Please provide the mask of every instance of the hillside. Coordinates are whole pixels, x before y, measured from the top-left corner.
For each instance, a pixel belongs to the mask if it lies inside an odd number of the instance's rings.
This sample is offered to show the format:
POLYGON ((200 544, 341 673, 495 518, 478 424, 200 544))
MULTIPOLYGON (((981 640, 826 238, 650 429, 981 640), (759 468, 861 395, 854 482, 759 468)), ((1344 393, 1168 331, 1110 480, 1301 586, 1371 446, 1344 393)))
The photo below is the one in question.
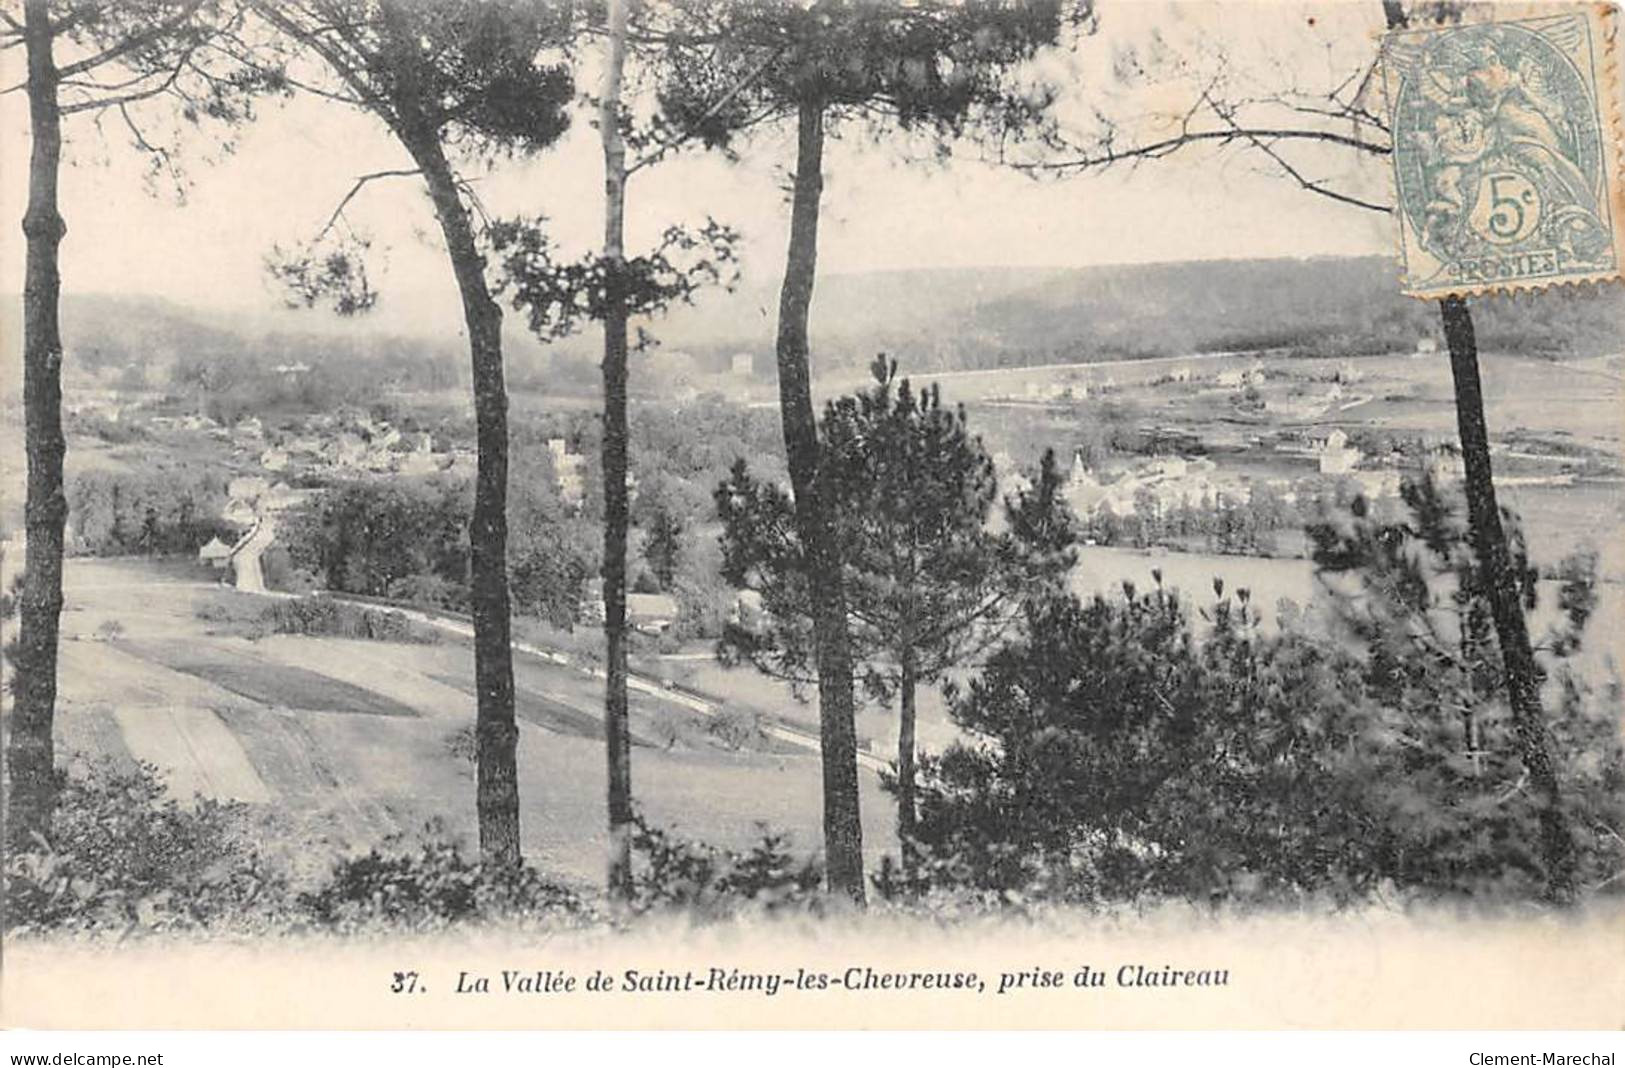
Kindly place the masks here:
MULTIPOLYGON (((72 560, 67 567, 56 741, 65 759, 102 758, 124 767, 139 759, 159 766, 175 796, 243 800, 266 825, 264 847, 304 875, 320 875, 335 856, 373 848, 392 835, 414 836, 432 819, 459 841, 474 840, 473 657, 460 639, 426 644, 241 632, 269 603, 266 598, 221 587, 167 565, 130 561, 72 560)), ((631 700, 639 803, 653 823, 714 844, 743 849, 756 840, 758 820, 790 834, 795 848, 811 852, 819 843, 818 757, 798 749, 732 745, 683 718, 683 707, 635 690, 631 700)), ((522 654, 515 664, 523 838, 526 857, 553 876, 579 884, 595 884, 604 868, 602 684, 586 673, 522 654)), ((864 836, 872 865, 893 846, 887 805, 877 776, 863 776, 864 836)))
MULTIPOLYGON (((1421 337, 1439 335, 1435 306, 1399 295, 1393 263, 1384 257, 1329 258, 1185 262, 1067 269, 908 270, 825 276, 819 279, 812 309, 812 336, 822 367, 865 365, 877 350, 889 351, 916 372, 1220 351, 1284 348, 1305 355, 1342 356, 1411 349, 1421 337)), ((1534 298, 1476 300, 1475 319, 1483 349, 1516 353, 1587 357, 1617 352, 1625 321, 1625 288, 1562 289, 1534 298)), ((720 363, 737 350, 757 353, 759 372, 771 361, 778 295, 772 286, 759 286, 733 294, 716 294, 673 314, 655 330, 664 343, 720 363)))
MULTIPOLYGON (((1419 338, 1439 334, 1434 306, 1398 295, 1393 264, 1383 257, 1186 262, 1087 268, 919 269, 830 275, 819 279, 813 307, 813 340, 822 370, 863 367, 876 351, 889 351, 916 372, 1231 350, 1280 349, 1303 355, 1339 356, 1412 349, 1419 338)), ((165 378, 178 363, 299 363, 389 368, 384 381, 399 388, 439 389, 462 381, 461 323, 448 323, 444 335, 411 337, 389 334, 366 322, 272 313, 247 319, 145 296, 82 294, 65 296, 62 320, 70 373, 136 368, 150 380, 165 378)), ((1480 299, 1473 304, 1481 345, 1486 350, 1560 357, 1616 353, 1625 327, 1625 287, 1563 288, 1537 297, 1480 299)), ((769 368, 777 315, 776 284, 713 294, 653 325, 664 347, 689 351, 704 365, 720 371, 735 352, 752 352, 759 376, 769 368)), ((592 332, 548 348, 527 335, 517 314, 508 315, 509 364, 517 384, 546 384, 553 359, 597 362, 592 332)), ((6 307, 7 332, 15 337, 21 317, 15 297, 6 307)), ((9 363, 2 386, 10 393, 19 383, 15 363, 9 363)), ((596 375, 563 375, 583 389, 596 375)), ((374 389, 380 378, 369 369, 364 380, 374 389)))

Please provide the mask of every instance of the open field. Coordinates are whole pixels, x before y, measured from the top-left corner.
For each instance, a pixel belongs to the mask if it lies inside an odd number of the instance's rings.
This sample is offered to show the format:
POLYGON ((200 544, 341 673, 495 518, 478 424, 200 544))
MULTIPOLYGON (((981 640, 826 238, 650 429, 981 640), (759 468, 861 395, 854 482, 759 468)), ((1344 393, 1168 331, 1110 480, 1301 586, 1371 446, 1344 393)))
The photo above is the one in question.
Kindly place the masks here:
MULTIPOLYGON (((169 569, 122 561, 73 560, 67 566, 58 740, 65 751, 151 761, 163 768, 178 796, 197 794, 249 801, 298 844, 308 867, 344 851, 369 848, 391 833, 412 834, 433 818, 469 843, 473 841, 474 768, 457 735, 473 725, 472 653, 458 642, 430 646, 278 635, 253 641, 231 634, 209 634, 194 613, 200 601, 237 596, 205 583, 177 580, 169 569), (97 629, 111 618, 120 621, 124 633, 112 641, 97 640, 97 629)), ((636 795, 651 821, 719 845, 744 846, 755 837, 758 822, 790 833, 796 850, 820 848, 820 767, 814 754, 734 750, 692 728, 661 740, 651 727, 658 717, 693 715, 647 695, 634 696, 636 795)), ((523 656, 516 671, 521 692, 520 763, 523 844, 528 858, 560 877, 595 882, 602 876, 604 752, 586 718, 602 697, 598 683, 581 673, 523 656)), ((863 774, 866 847, 874 863, 892 847, 892 808, 872 774, 863 774)))

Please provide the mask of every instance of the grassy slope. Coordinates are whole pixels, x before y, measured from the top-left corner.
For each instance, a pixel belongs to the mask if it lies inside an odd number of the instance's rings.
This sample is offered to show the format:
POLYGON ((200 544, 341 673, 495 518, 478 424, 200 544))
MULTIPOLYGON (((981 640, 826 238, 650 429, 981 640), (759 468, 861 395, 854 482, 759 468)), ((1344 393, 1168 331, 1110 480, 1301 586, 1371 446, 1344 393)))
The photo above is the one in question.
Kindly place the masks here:
MULTIPOLYGON (((456 737, 472 723, 471 655, 457 644, 429 646, 278 636, 253 641, 212 629, 192 615, 197 601, 224 596, 205 585, 183 582, 137 563, 76 560, 69 565, 59 736, 66 750, 154 760, 167 767, 179 790, 262 801, 284 840, 267 843, 272 851, 293 850, 310 866, 340 850, 365 849, 393 832, 413 833, 433 818, 467 841, 473 841, 473 768, 456 737), (108 619, 119 619, 125 633, 111 643, 95 640, 95 630, 108 619)), ((690 733, 669 749, 641 745, 633 757, 636 794, 651 820, 719 844, 744 845, 754 837, 758 821, 791 833, 798 850, 819 848, 819 766, 812 756, 729 751, 690 733)), ((602 745, 579 730, 559 733, 527 715, 521 722, 520 756, 523 836, 527 855, 551 871, 596 882, 601 872, 604 777, 602 745)), ((533 695, 591 709, 597 684, 563 669, 527 662, 520 669, 522 686, 533 695)), ((865 822, 872 859, 890 848, 891 807, 872 776, 865 775, 865 822)), ((645 723, 663 711, 644 704, 645 723)))

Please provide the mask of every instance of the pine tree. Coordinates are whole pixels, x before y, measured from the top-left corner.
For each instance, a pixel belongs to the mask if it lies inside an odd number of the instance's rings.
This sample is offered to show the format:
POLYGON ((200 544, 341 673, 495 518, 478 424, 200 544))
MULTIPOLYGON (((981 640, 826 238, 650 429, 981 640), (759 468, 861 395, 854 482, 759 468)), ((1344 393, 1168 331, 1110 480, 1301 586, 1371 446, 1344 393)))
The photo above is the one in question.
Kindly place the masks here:
MULTIPOLYGON (((369 180, 420 176, 427 188, 459 289, 469 341, 476 423, 477 473, 470 532, 471 590, 477 697, 477 807, 482 855, 491 863, 516 866, 521 861, 510 608, 507 571, 508 403, 502 354, 501 309, 492 297, 466 189, 447 152, 452 143, 466 150, 532 152, 553 143, 566 131, 573 84, 568 67, 537 60, 566 41, 572 31, 568 10, 532 0, 447 0, 432 5, 403 0, 263 0, 255 5, 260 15, 327 68, 334 83, 319 92, 370 112, 383 121, 411 159, 413 168, 365 175, 351 195, 369 180)), ((327 258, 321 272, 293 263, 283 275, 331 291, 340 310, 362 310, 370 303, 370 292, 348 288, 358 275, 351 260, 327 258)))
POLYGON ((869 0, 818 0, 810 5, 784 0, 673 0, 671 26, 664 34, 671 55, 661 96, 671 127, 725 151, 747 130, 762 123, 794 120, 796 149, 786 266, 780 294, 776 348, 781 421, 792 486, 798 537, 817 580, 809 590, 820 708, 826 866, 830 889, 861 903, 865 896, 856 757, 854 661, 842 559, 833 513, 834 490, 824 478, 811 390, 811 351, 808 330, 816 273, 825 143, 830 130, 843 122, 868 122, 935 134, 944 149, 975 121, 1005 137, 1037 126, 1048 98, 1013 90, 1008 75, 1062 32, 1062 6, 1053 0, 1000 4, 963 4, 934 0, 903 5, 869 0))
MULTIPOLYGON (((905 875, 914 869, 917 692, 920 685, 943 681, 998 638, 1024 598, 1054 585, 1072 567, 1074 528, 1061 496, 1053 454, 1047 454, 1035 489, 1007 503, 1006 533, 994 534, 988 518, 997 493, 993 465, 981 441, 970 433, 963 409, 945 409, 935 387, 918 393, 896 377, 896 364, 880 358, 873 367, 876 387, 829 403, 821 425, 821 450, 844 573, 848 625, 859 675, 872 698, 899 704, 895 790, 905 875)), ((791 501, 781 488, 755 481, 741 463, 716 494, 723 524, 724 575, 761 593, 770 624, 765 628, 730 626, 723 641, 724 659, 747 660, 763 671, 801 684, 816 682, 813 589, 824 579, 803 548, 791 501)))
POLYGON ((58 197, 65 117, 116 113, 140 149, 151 154, 158 167, 175 174, 176 158, 169 148, 147 137, 139 118, 142 106, 170 106, 192 124, 204 115, 230 124, 246 117, 248 96, 269 84, 257 72, 225 59, 230 51, 214 47, 235 24, 235 7, 203 0, 130 0, 124 3, 24 0, 19 14, 12 3, 0 9, 0 47, 23 46, 27 79, 5 91, 26 91, 31 135, 27 205, 22 223, 26 249, 23 300, 23 406, 27 476, 25 494, 26 549, 15 655, 16 671, 6 753, 6 833, 23 838, 48 831, 55 802, 53 731, 67 503, 63 475, 67 447, 61 420, 60 244, 67 230, 58 197))

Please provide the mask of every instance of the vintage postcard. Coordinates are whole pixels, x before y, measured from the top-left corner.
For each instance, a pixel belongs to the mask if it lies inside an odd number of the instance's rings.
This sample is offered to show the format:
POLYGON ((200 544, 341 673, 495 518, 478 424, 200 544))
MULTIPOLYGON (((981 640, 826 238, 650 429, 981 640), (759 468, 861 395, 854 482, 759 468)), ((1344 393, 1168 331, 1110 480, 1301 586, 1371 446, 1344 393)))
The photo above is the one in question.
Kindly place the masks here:
POLYGON ((1611 1064, 1625 1022, 1625 351, 1617 10, 1400 2, 632 0, 0 0, 0 623, 4 636, 4 917, 0 1020, 8 1029, 1506 1029, 1599 1031, 1479 1063, 1611 1064))

